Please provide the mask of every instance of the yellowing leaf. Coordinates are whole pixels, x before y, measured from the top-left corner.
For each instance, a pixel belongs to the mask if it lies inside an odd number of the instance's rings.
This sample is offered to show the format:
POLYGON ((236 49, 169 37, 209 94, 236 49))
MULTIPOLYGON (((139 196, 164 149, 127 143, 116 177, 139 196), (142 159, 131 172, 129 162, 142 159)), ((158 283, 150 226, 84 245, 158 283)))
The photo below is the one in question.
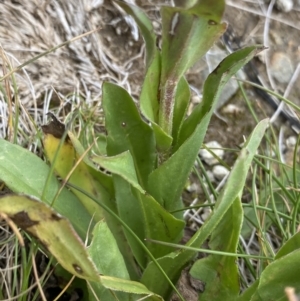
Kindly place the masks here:
POLYGON ((94 265, 90 259, 84 245, 68 220, 57 213, 47 205, 32 197, 24 195, 7 195, 0 198, 0 212, 5 214, 19 227, 38 239, 43 245, 57 260, 66 270, 78 277, 93 281, 101 281, 94 265))
MULTIPOLYGON (((69 180, 70 183, 81 188, 95 197, 95 199, 100 199, 101 195, 96 183, 89 171, 88 165, 82 160, 78 162, 80 156, 77 153, 68 135, 59 150, 60 143, 65 131, 65 125, 57 120, 55 116, 51 114, 53 121, 46 125, 41 126, 44 133, 44 140, 43 138, 44 150, 46 155, 51 164, 54 164, 54 170, 61 178, 66 179, 73 167, 77 164, 76 168, 73 170, 69 180), (56 155, 58 148, 59 149, 58 155, 56 155)), ((88 211, 93 217, 95 221, 100 221, 103 217, 102 209, 96 202, 77 190, 71 189, 76 196, 77 196, 88 211)))

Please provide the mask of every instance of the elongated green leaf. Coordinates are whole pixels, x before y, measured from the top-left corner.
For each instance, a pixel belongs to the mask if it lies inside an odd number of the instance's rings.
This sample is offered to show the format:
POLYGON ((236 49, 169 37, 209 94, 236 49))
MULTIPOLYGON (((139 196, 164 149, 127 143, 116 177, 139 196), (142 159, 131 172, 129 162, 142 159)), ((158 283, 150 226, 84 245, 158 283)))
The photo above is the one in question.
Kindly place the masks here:
MULTIPOLYGON (((141 280, 141 282, 151 290, 151 289, 156 293, 162 296, 166 299, 171 295, 172 289, 169 284, 153 262, 150 262, 143 274, 141 280)), ((183 262, 177 260, 178 256, 178 252, 174 252, 164 257, 157 259, 158 264, 159 264, 171 280, 175 284, 179 278, 181 272, 187 263, 188 262, 183 263, 183 262)))
POLYGON ((188 8, 192 7, 198 0, 175 0, 173 1, 175 6, 178 7, 180 7, 184 8, 182 7, 188 8))
POLYGON ((266 119, 259 122, 248 139, 241 151, 240 154, 233 167, 227 182, 224 188, 218 198, 215 206, 215 210, 210 216, 204 224, 188 243, 188 245, 194 246, 201 245, 206 238, 222 219, 224 215, 238 196, 240 196, 244 186, 250 165, 264 135, 265 131, 269 124, 269 120, 266 119))
MULTIPOLYGON (((109 276, 118 277, 118 278, 130 280, 129 276, 124 260, 114 237, 104 221, 97 223, 93 231, 93 238, 91 244, 88 249, 88 252, 95 265, 100 273, 109 276)), ((116 300, 114 295, 100 283, 91 282, 90 284, 100 300, 110 300, 114 301, 116 300)), ((129 300, 129 295, 125 294, 121 292, 116 292, 116 295, 119 300, 129 300)), ((89 300, 96 300, 93 293, 91 289, 89 289, 90 296, 89 300)))
POLYGON ((21 195, 8 195, 0 198, 0 212, 5 214, 16 223, 19 227, 28 232, 38 239, 43 245, 57 260, 66 270, 80 278, 93 281, 99 281, 99 275, 94 265, 90 259, 82 242, 72 227, 68 220, 58 214, 51 208, 40 201, 29 196, 21 195))
MULTIPOLYGON (((247 174, 252 160, 268 125, 268 120, 262 120, 256 127, 244 146, 231 172, 227 182, 222 192, 219 196, 216 203, 215 210, 187 244, 189 246, 196 247, 200 247, 220 222, 227 211, 240 194, 244 186, 247 174)), ((194 251, 182 250, 182 251, 173 253, 163 258, 158 259, 158 263, 160 264, 172 281, 176 282, 177 281, 184 266, 194 257, 195 253, 194 251)), ((163 296, 168 296, 171 292, 171 288, 166 280, 162 277, 161 273, 153 263, 152 261, 147 267, 142 277, 142 282, 151 290, 163 296)))
MULTIPOLYGON (((143 194, 138 191, 134 191, 140 201, 140 203, 143 207, 144 212, 146 220, 146 230, 145 232, 146 238, 167 242, 171 242, 176 243, 182 238, 182 232, 185 225, 184 221, 177 219, 171 214, 164 209, 160 204, 153 199, 153 197, 148 194, 143 194)), ((161 257, 172 251, 172 248, 162 245, 158 245, 148 242, 146 244, 151 253, 157 258, 161 257)))
POLYGON ((174 113, 173 120, 173 131, 172 136, 174 140, 173 141, 173 145, 176 145, 178 136, 183 122, 187 112, 190 101, 190 89, 188 83, 184 77, 182 77, 179 82, 176 90, 175 101, 174 113))
MULTIPOLYGON (((101 204, 103 203, 116 213, 117 213, 117 208, 115 200, 115 194, 112 177, 104 174, 98 170, 90 159, 85 155, 84 161, 88 167, 90 173, 97 182, 97 190, 101 193, 101 197, 95 201, 101 204)), ((139 274, 133 255, 132 251, 128 243, 122 228, 121 226, 108 212, 104 211, 105 219, 117 241, 119 248, 122 252, 128 270, 130 274, 131 279, 135 280, 139 278, 138 274, 139 274)), ((130 155, 127 151, 127 158, 125 153, 115 157, 98 157, 102 159, 101 163, 94 161, 100 164, 104 168, 111 172, 116 173, 123 171, 125 175, 129 177, 134 177, 133 183, 141 188, 137 182, 137 178, 134 169, 133 165, 126 164, 126 160, 133 161, 130 155), (133 171, 129 172, 129 166, 133 167, 133 171)), ((69 131, 68 135, 72 142, 78 154, 82 155, 84 151, 77 138, 69 131)), ((97 285, 98 290, 100 286, 103 289, 102 285, 97 285)))
MULTIPOLYGON (((94 157, 92 160, 113 174, 114 181, 116 192, 116 201, 119 215, 143 242, 145 238, 157 239, 168 242, 176 242, 180 239, 182 230, 184 226, 184 222, 175 218, 169 213, 149 195, 146 193, 138 183, 133 161, 130 153, 126 152, 117 156, 111 157, 94 157)), ((127 238, 130 243, 132 250, 141 266, 145 267, 147 260, 146 254, 137 241, 128 233, 127 238)), ((171 251, 170 247, 159 245, 150 244, 146 243, 150 251, 155 257, 160 257, 171 251)))
MULTIPOLYGON (((43 141, 44 151, 46 156, 50 163, 54 168, 55 173, 59 175, 64 180, 66 180, 67 176, 71 173, 68 180, 71 184, 80 186, 84 190, 90 192, 97 199, 102 198, 96 182, 89 172, 89 167, 84 161, 80 160, 77 152, 68 136, 63 142, 62 138, 66 130, 64 124, 57 120, 57 119, 53 114, 51 123, 41 126, 44 133, 43 141)), ((72 192, 76 195, 90 214, 97 221, 101 220, 103 216, 102 208, 97 205, 93 200, 80 192, 71 188, 72 192)))
POLYGON ((98 155, 106 155, 107 139, 106 135, 100 133, 100 135, 98 132, 97 137, 96 146, 94 146, 95 153, 98 155))
POLYGON ((129 281, 124 279, 122 279, 106 276, 101 276, 101 283, 107 288, 112 290, 125 292, 135 294, 144 295, 148 295, 147 300, 156 301, 162 301, 163 299, 159 296, 150 291, 142 284, 138 282, 129 281))
MULTIPOLYGON (((83 161, 87 166, 88 171, 90 174, 110 195, 113 196, 114 192, 113 183, 112 178, 106 174, 102 173, 99 169, 98 170, 88 156, 84 156, 83 161)), ((73 133, 69 131, 68 133, 68 137, 69 137, 75 149, 78 156, 82 156, 84 154, 85 150, 76 137, 73 133)), ((98 187, 100 191, 102 189, 98 187)))
POLYGON ((190 67, 208 51, 219 37, 223 34, 226 29, 226 24, 219 24, 219 23, 224 11, 219 11, 220 15, 213 20, 201 10, 202 0, 197 9, 194 7, 189 10, 173 7, 162 7, 161 11, 162 19, 162 75, 162 83, 164 84, 168 79, 177 80, 178 81, 190 67))
POLYGON ((208 77, 204 84, 203 93, 203 99, 201 103, 197 105, 189 117, 185 121, 182 128, 178 145, 175 148, 176 151, 182 144, 195 130, 199 123, 204 117, 206 114, 211 113, 212 109, 214 109, 217 104, 217 101, 221 93, 223 88, 233 74, 234 74, 254 57, 256 54, 265 49, 264 47, 258 46, 250 46, 237 51, 231 54, 224 59, 208 77))
MULTIPOLYGON (((116 156, 110 157, 94 157, 92 160, 113 174, 114 183, 116 192, 116 202, 118 214, 142 241, 145 237, 145 217, 141 205, 132 192, 131 185, 142 192, 145 192, 140 185, 139 185, 132 157, 129 151, 127 151, 116 156)), ((132 252, 140 266, 145 267, 147 259, 145 252, 135 238, 127 234, 127 239, 130 245, 132 252)))
POLYGON ((162 7, 161 11, 162 19, 162 56, 161 79, 160 104, 159 117, 159 124, 167 134, 171 134, 172 130, 173 112, 174 108, 176 87, 180 79, 189 68, 206 53, 213 44, 222 34, 226 28, 226 23, 220 24, 218 20, 222 16, 223 11, 219 17, 212 21, 211 16, 207 16, 201 9, 201 1, 197 7, 193 7, 193 11, 171 7, 162 7))
MULTIPOLYGON (((239 294, 240 289, 239 282, 238 268, 236 264, 236 258, 227 256, 217 255, 210 255, 207 257, 199 260, 195 263, 190 271, 190 273, 193 277, 202 281, 206 284, 204 292, 199 294, 201 300, 228 301, 234 300, 239 294)), ((210 249, 227 252, 236 253, 242 222, 243 212, 240 200, 238 197, 229 209, 225 214, 223 218, 216 228, 212 233, 209 245, 210 249)))
POLYGON ((224 9, 225 5, 225 1, 221 0, 174 0, 174 2, 175 6, 184 7, 191 10, 192 11, 195 9, 198 14, 200 14, 198 13, 204 14, 209 17, 213 20, 220 22, 220 16, 222 16, 224 9))
POLYGON ((192 168, 202 143, 211 114, 207 114, 195 131, 182 147, 165 162, 150 174, 149 179, 148 188, 151 195, 168 211, 174 211, 183 207, 180 197, 192 168))
MULTIPOLYGON (((69 222, 44 203, 25 195, 8 195, 0 198, 0 212, 4 213, 20 227, 34 236, 39 239, 44 246, 57 260, 66 270, 80 278, 100 283, 107 289, 133 294, 146 295, 151 296, 152 300, 163 300, 160 297, 155 295, 140 283, 121 278, 106 276, 100 276, 93 263, 90 259, 84 246, 69 222)), ((96 256, 97 246, 93 244, 91 252, 98 262, 101 261, 101 267, 104 271, 113 269, 113 273, 123 277, 128 278, 126 271, 120 257, 115 263, 123 271, 117 271, 117 266, 112 268, 113 261, 104 263, 103 259, 99 259, 101 253, 96 256)), ((103 233, 107 239, 110 235, 103 233)), ((111 250, 107 249, 106 254, 111 250)), ((112 253, 111 256, 117 255, 112 253)))
POLYGON ((257 289, 259 282, 257 279, 253 284, 249 287, 237 298, 236 297, 236 301, 247 301, 251 300, 251 298, 257 289))
POLYGON ((108 132, 107 145, 107 152, 108 156, 113 156, 128 150, 130 151, 134 160, 135 166, 140 184, 144 189, 148 179, 148 176, 154 168, 156 160, 155 145, 155 141, 153 132, 150 126, 143 121, 132 99, 125 90, 111 83, 104 83, 103 88, 103 104, 105 116, 106 127, 108 132))
POLYGON ((107 225, 106 222, 102 221, 97 223, 93 231, 93 238, 91 243, 88 249, 88 252, 99 272, 104 275, 116 277, 129 280, 129 275, 121 253, 118 247, 115 239, 107 225))
MULTIPOLYGON (((22 193, 34 196, 40 199, 42 195, 50 170, 49 166, 38 157, 27 150, 17 145, 12 144, 0 138, 0 178, 13 192, 22 193)), ((53 204, 53 208, 62 215, 69 219, 82 239, 85 239, 92 217, 91 216, 75 195, 65 188, 64 188, 61 193, 53 204)), ((54 198, 60 187, 60 184, 53 175, 50 179, 43 201, 48 205, 52 205, 54 198)), ((91 227, 93 227, 93 222, 91 227)))
POLYGON ((178 143, 174 148, 174 154, 165 162, 150 174, 148 187, 150 194, 168 210, 171 211, 178 209, 181 205, 179 199, 190 172, 193 166, 199 150, 201 146, 211 117, 217 104, 217 101, 222 89, 232 75, 245 64, 258 52, 257 47, 248 47, 228 56, 219 65, 209 76, 204 84, 203 100, 201 105, 196 107, 190 116, 185 121, 182 126, 178 143))
POLYGON ((296 250, 300 249, 300 232, 298 232, 293 236, 280 248, 275 257, 277 259, 281 258, 281 257, 286 255, 296 250))
MULTIPOLYGON (((125 222, 143 242, 145 238, 145 228, 147 227, 146 222, 146 215, 143 209, 143 205, 134 195, 131 188, 131 185, 119 176, 115 175, 114 177, 114 181, 116 192, 116 201, 118 210, 118 214, 121 219, 125 222)), ((125 234, 136 260, 143 269, 145 268, 147 261, 147 255, 142 247, 136 239, 131 234, 124 230, 125 234)))
POLYGON ((152 127, 154 132, 158 151, 163 152, 168 150, 172 144, 173 139, 172 136, 167 134, 158 124, 154 123, 152 123, 152 127))
POLYGON ((158 124, 159 106, 159 89, 160 79, 161 59, 160 54, 158 51, 151 64, 147 70, 143 84, 140 96, 140 104, 141 110, 145 117, 149 119, 152 122, 158 124))
MULTIPOLYGON (((143 242, 147 238, 161 240, 167 242, 178 242, 182 235, 182 231, 185 225, 183 221, 175 218, 169 213, 149 195, 131 186, 119 177, 115 176, 116 197, 119 215, 143 242)), ((139 243, 132 237, 130 233, 127 233, 127 238, 136 257, 141 266, 145 268, 146 264, 148 261, 147 255, 139 243)), ((148 248, 155 258, 160 257, 165 255, 171 251, 170 247, 150 243, 146 243, 148 248)))
POLYGON ((189 11, 193 12, 200 15, 204 15, 211 20, 215 22, 220 22, 222 18, 225 8, 225 1, 223 0, 184 0, 188 5, 188 7, 190 7, 189 11), (193 5, 192 7, 190 6, 193 5))
POLYGON ((160 74, 161 64, 161 57, 160 53, 156 47, 156 37, 154 33, 152 23, 141 10, 137 7, 121 1, 115 1, 119 5, 129 14, 134 18, 138 25, 146 44, 146 74, 140 96, 140 104, 141 110, 145 117, 149 119, 153 124, 153 128, 156 139, 157 147, 160 150, 167 150, 171 145, 172 141, 172 137, 168 135, 157 125, 158 121, 159 97, 160 74))
POLYGON ((161 60, 160 53, 157 51, 155 56, 152 62, 147 71, 142 88, 140 96, 140 104, 141 110, 145 117, 151 121, 153 130, 154 131, 157 149, 161 151, 169 149, 172 143, 172 137, 164 132, 158 124, 159 112, 159 98, 160 78, 161 60))
POLYGON ((267 301, 271 300, 278 301, 288 300, 288 299, 285 293, 285 287, 291 287, 295 288, 296 292, 300 292, 300 281, 299 283, 300 267, 299 263, 300 261, 300 249, 299 249, 291 253, 276 260, 267 266, 260 276, 258 288, 250 300, 253 301, 267 301))
MULTIPOLYGON (((113 212, 117 213, 117 208, 115 200, 115 193, 113 185, 113 181, 112 177, 105 174, 98 170, 95 166, 93 162, 86 155, 83 160, 86 164, 89 172, 95 181, 95 187, 102 197, 94 200, 97 204, 104 204, 110 208, 113 212)), ((119 248, 122 252, 128 271, 130 274, 131 279, 135 280, 139 278, 138 274, 139 274, 131 249, 127 241, 121 225, 117 222, 115 218, 111 216, 108 212, 104 211, 103 213, 105 217, 105 219, 118 243, 119 248)), ((74 146, 78 154, 81 155, 84 153, 84 150, 77 138, 70 132, 67 133, 74 146)), ((118 161, 115 163, 119 164, 122 163, 118 161)), ((106 157, 104 157, 104 160, 109 159, 106 157)), ((102 286, 100 284, 98 288, 102 286)), ((116 165, 113 166, 116 168, 116 165)))
POLYGON ((144 189, 139 185, 138 180, 136 173, 134 164, 133 159, 129 151, 125 152, 115 156, 109 157, 104 157, 96 156, 92 158, 93 161, 108 171, 112 173, 120 176, 126 180, 129 183, 135 187, 142 192, 144 192, 144 189))

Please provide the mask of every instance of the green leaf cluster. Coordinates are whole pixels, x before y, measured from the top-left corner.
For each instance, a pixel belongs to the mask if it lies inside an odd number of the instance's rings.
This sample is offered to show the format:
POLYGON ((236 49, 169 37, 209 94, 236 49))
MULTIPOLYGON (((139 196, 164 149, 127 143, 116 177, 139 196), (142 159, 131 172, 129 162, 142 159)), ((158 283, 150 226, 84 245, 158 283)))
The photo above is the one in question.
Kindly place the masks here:
POLYGON ((191 264, 190 275, 205 283, 205 290, 198 293, 202 300, 282 300, 284 286, 289 284, 299 287, 295 280, 297 269, 293 264, 299 259, 299 240, 297 234, 287 243, 263 272, 260 279, 240 297, 239 274, 236 264, 238 241, 242 226, 243 211, 241 204, 241 197, 250 165, 263 137, 268 124, 267 120, 260 122, 242 148, 223 190, 218 197, 214 210, 204 224, 180 251, 174 251, 173 246, 182 239, 185 224, 180 210, 184 210, 181 195, 197 156, 222 89, 230 78, 263 48, 254 46, 242 49, 226 57, 208 77, 204 85, 202 102, 187 116, 187 109, 190 103, 190 90, 184 75, 188 69, 205 54, 226 29, 226 25, 221 22, 225 4, 223 0, 182 2, 180 7, 162 7, 162 49, 156 48, 156 38, 150 21, 140 9, 120 1, 114 1, 134 18, 145 40, 147 69, 138 107, 131 97, 123 88, 111 83, 104 83, 102 101, 107 135, 100 137, 105 146, 101 148, 105 155, 89 157, 73 133, 67 131, 65 126, 54 120, 54 124, 63 130, 59 137, 47 126, 43 126, 45 152, 51 167, 35 155, 20 147, 0 139, 0 179, 16 194, 0 197, 0 211, 24 230, 35 236, 66 270, 90 282, 88 289, 88 300, 136 300, 145 297, 149 300, 168 300, 174 290, 183 299, 175 286, 184 268, 191 264), (220 252, 194 262, 197 251, 209 237, 209 247, 220 252), (286 276, 274 290, 269 290, 278 280, 281 272, 286 276), (87 240, 88 249, 82 244, 82 240, 87 240), (156 245, 153 241, 163 242, 156 245))

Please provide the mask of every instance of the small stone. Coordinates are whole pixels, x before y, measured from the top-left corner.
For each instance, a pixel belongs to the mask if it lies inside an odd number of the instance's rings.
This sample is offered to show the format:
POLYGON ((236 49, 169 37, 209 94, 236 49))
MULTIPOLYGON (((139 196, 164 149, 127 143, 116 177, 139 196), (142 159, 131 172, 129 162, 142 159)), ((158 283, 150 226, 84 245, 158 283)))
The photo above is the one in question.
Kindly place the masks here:
POLYGON ((202 217, 200 218, 204 221, 206 221, 208 217, 209 217, 211 213, 211 209, 209 207, 205 207, 204 206, 203 211, 200 216, 202 217))
POLYGON ((193 95, 195 96, 192 96, 192 103, 195 104, 199 104, 201 101, 201 97, 197 95, 193 95))
POLYGON ((209 170, 206 171, 206 172, 208 180, 213 183, 214 181, 215 183, 215 178, 213 172, 209 170))
POLYGON ((152 21, 152 24, 155 30, 156 28, 156 30, 160 29, 161 26, 159 22, 155 21, 152 21))
POLYGON ((290 58, 285 54, 280 52, 276 52, 272 57, 270 69, 272 74, 277 81, 284 84, 287 84, 290 80, 293 74, 293 67, 290 58))
MULTIPOLYGON (((221 159, 223 158, 224 154, 224 150, 223 150, 221 145, 216 141, 211 141, 205 144, 207 148, 210 148, 213 153, 218 157, 221 159)), ((201 149, 199 152, 199 157, 209 165, 212 165, 218 163, 218 161, 209 151, 205 149, 201 149)))
POLYGON ((213 167, 213 171, 212 171, 214 175, 214 176, 217 180, 221 180, 226 176, 229 174, 229 170, 223 166, 221 165, 217 165, 213 167))
POLYGON ((286 143, 287 147, 293 147, 295 146, 297 142, 297 138, 295 136, 291 136, 286 139, 286 143))
POLYGON ((293 0, 277 0, 276 3, 276 7, 279 11, 286 12, 290 12, 293 8, 293 0))
POLYGON ((122 33, 122 28, 120 27, 118 27, 114 30, 116 30, 116 34, 119 35, 123 34, 122 33))
POLYGON ((196 183, 192 183, 192 184, 187 186, 186 189, 188 192, 193 193, 191 192, 196 192, 198 189, 199 188, 197 184, 196 183))
POLYGON ((241 108, 234 104, 229 104, 225 106, 222 110, 223 113, 228 114, 232 114, 236 115, 242 113, 242 109, 241 108))

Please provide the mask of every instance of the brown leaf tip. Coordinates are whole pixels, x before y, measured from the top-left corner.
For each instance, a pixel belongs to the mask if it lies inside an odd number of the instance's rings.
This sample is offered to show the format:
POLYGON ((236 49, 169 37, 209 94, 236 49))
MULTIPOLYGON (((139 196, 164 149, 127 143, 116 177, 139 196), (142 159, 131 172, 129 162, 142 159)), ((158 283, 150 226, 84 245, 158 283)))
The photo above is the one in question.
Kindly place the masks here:
MULTIPOLYGON (((50 112, 46 114, 50 116, 51 116, 52 120, 49 124, 43 125, 41 126, 44 133, 45 134, 50 134, 59 139, 61 139, 63 136, 66 129, 65 125, 59 121, 55 115, 52 113, 50 112)), ((68 137, 67 138, 68 140, 68 137)))

